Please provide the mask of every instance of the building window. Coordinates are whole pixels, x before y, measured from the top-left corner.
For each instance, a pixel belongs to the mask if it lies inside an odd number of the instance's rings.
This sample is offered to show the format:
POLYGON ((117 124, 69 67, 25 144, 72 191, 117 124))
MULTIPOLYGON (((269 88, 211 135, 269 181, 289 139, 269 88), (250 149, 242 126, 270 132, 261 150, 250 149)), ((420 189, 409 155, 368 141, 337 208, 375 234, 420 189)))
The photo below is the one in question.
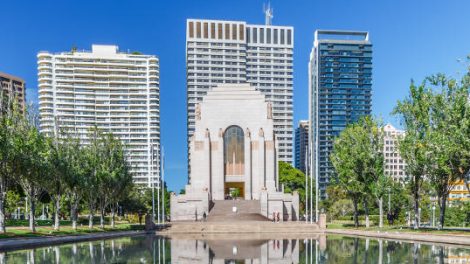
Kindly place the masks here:
POLYGON ((208 39, 206 38, 208 38, 208 34, 209 30, 208 27, 208 23, 205 22, 204 25, 204 31, 203 29, 204 34, 204 38, 208 39))
POLYGON ((193 38, 194 36, 194 24, 193 22, 189 22, 189 27, 188 25, 189 29, 189 34, 190 38, 193 38))
POLYGON ((201 24, 200 22, 196 22, 196 34, 197 38, 201 38, 201 24))
POLYGON ((232 40, 237 40, 237 24, 232 24, 232 40))
POLYGON ((222 39, 223 37, 223 27, 222 23, 219 23, 218 26, 218 39, 222 39))
POLYGON ((215 39, 216 38, 215 27, 215 23, 211 23, 211 37, 210 35, 211 39, 215 39))
POLYGON ((239 25, 239 36, 240 40, 244 40, 244 33, 245 33, 244 29, 244 25, 239 25))
POLYGON ((225 24, 225 39, 228 40, 230 39, 230 24, 225 24))
POLYGON ((225 175, 244 175, 244 132, 240 127, 236 126, 231 126, 226 129, 224 136, 224 165, 225 175))

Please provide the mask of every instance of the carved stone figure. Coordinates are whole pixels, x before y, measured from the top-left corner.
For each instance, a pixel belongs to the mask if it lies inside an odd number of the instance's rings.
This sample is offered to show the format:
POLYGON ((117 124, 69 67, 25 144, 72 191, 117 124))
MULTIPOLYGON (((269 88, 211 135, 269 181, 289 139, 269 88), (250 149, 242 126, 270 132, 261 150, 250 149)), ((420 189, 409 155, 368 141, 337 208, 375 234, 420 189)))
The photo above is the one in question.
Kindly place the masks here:
POLYGON ((272 103, 270 102, 268 102, 267 107, 267 117, 268 119, 272 119, 273 118, 272 107, 272 103))
POLYGON ((260 137, 264 137, 264 132, 263 128, 260 128, 259 131, 259 135, 260 137))

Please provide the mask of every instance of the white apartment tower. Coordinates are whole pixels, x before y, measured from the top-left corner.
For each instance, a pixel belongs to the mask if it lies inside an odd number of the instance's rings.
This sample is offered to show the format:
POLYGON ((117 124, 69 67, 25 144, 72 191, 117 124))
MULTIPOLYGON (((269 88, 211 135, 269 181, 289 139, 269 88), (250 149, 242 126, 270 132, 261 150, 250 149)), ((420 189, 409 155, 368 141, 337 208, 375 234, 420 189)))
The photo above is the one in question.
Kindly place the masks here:
POLYGON ((293 27, 266 25, 250 25, 242 21, 232 21, 188 19, 186 34, 187 94, 187 124, 188 140, 193 135, 195 127, 195 112, 196 106, 202 99, 209 89, 220 84, 227 84, 248 83, 263 93, 268 101, 272 103, 273 107, 274 130, 279 144, 279 160, 292 163, 293 159, 293 60, 294 32, 293 27))
POLYGON ((160 172, 158 167, 160 140, 159 62, 157 56, 143 55, 137 52, 131 53, 118 52, 118 46, 100 45, 92 45, 92 51, 74 51, 54 54, 47 52, 38 52, 38 66, 40 128, 42 132, 51 135, 60 130, 80 138, 83 144, 87 144, 87 137, 90 128, 96 126, 105 132, 110 132, 122 140, 125 146, 135 183, 144 186, 157 186, 160 172))
POLYGON ((405 172, 406 164, 404 160, 400 156, 398 148, 398 141, 400 137, 404 136, 404 131, 396 129, 395 127, 390 124, 386 124, 383 129, 384 133, 384 151, 385 167, 384 172, 395 180, 395 181, 404 183, 408 180, 405 172))

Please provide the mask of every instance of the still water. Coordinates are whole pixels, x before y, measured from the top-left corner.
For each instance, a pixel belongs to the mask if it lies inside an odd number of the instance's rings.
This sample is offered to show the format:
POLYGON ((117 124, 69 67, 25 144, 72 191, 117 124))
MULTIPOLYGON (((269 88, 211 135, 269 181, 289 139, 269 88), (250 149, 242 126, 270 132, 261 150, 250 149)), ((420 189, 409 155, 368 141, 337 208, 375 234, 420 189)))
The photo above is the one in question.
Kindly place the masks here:
POLYGON ((156 263, 160 264, 167 263, 219 263, 223 264, 258 263, 384 263, 470 263, 470 248, 460 248, 456 246, 448 246, 369 239, 331 235, 312 238, 266 239, 258 238, 226 236, 197 238, 174 237, 170 239, 157 236, 147 235, 79 243, 5 252, 0 252, 0 263, 156 263))

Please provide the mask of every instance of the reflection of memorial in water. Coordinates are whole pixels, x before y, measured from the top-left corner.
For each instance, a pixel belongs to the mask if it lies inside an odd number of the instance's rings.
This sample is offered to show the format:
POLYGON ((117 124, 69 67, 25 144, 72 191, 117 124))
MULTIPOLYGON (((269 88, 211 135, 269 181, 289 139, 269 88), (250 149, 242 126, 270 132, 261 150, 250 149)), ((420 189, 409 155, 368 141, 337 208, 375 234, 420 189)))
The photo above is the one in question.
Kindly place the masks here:
MULTIPOLYGON (((304 246, 304 239, 264 239, 250 240, 238 239, 234 240, 224 239, 220 240, 216 239, 194 240, 190 239, 171 239, 171 255, 172 263, 210 263, 214 264, 221 263, 243 263, 247 264, 268 263, 300 263, 300 251, 304 246)), ((225 236, 231 236, 229 233, 225 236)))

